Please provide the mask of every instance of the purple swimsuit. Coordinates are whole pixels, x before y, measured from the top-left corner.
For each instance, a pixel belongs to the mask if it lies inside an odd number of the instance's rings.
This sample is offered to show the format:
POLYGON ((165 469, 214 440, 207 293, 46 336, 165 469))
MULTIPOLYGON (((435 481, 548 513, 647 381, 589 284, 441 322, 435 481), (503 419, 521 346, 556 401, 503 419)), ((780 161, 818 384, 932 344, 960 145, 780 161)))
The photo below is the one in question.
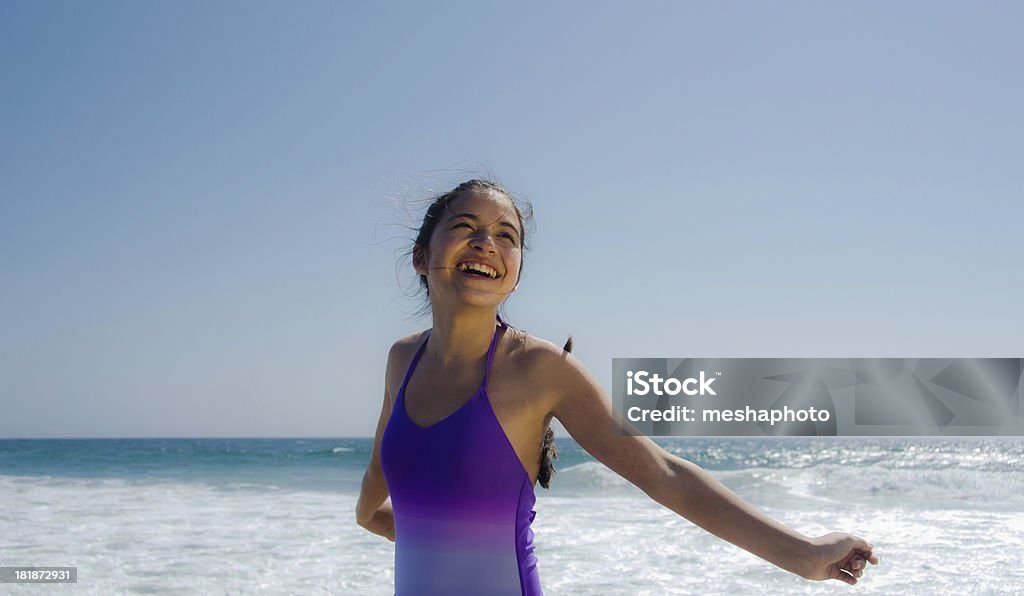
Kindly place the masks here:
POLYGON ((501 321, 490 344, 482 385, 464 405, 448 417, 424 429, 406 415, 404 391, 429 339, 429 334, 413 358, 395 402, 381 442, 381 462, 392 500, 395 520, 395 588, 397 596, 442 595, 506 595, 533 596, 542 594, 534 551, 532 525, 536 500, 533 485, 492 409, 486 390, 487 380, 500 330, 507 326, 501 321))

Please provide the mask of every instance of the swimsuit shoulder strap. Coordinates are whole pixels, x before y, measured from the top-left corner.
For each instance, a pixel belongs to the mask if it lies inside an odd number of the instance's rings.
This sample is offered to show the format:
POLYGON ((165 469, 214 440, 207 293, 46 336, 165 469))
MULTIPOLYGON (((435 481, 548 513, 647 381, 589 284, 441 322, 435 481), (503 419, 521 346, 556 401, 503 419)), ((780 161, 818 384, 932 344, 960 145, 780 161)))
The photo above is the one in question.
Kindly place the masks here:
POLYGON ((423 353, 431 332, 428 330, 424 339, 414 356, 409 366, 398 395, 403 397, 405 389, 417 364, 423 353))
POLYGON ((503 329, 507 329, 507 325, 499 316, 497 320, 499 324, 496 328, 489 348, 482 387, 486 391, 487 382, 492 364, 496 346, 500 331, 503 329))

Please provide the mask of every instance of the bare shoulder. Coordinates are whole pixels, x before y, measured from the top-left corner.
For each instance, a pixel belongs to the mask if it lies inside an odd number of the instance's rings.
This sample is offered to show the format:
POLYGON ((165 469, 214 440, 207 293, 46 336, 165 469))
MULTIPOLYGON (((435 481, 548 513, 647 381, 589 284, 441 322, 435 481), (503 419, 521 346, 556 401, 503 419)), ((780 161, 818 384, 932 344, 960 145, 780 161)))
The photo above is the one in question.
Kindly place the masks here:
POLYGON ((392 345, 389 354, 389 359, 397 356, 401 356, 406 352, 414 352, 420 345, 427 331, 421 331, 396 339, 392 345))
POLYGON ((386 392, 389 397, 394 397, 399 387, 416 351, 423 341, 426 331, 421 331, 397 339, 390 348, 387 360, 386 375, 386 392))
POLYGON ((535 389, 542 389, 556 398, 572 390, 586 374, 586 370, 581 361, 555 343, 518 330, 512 350, 519 372, 543 387, 535 387, 535 389))

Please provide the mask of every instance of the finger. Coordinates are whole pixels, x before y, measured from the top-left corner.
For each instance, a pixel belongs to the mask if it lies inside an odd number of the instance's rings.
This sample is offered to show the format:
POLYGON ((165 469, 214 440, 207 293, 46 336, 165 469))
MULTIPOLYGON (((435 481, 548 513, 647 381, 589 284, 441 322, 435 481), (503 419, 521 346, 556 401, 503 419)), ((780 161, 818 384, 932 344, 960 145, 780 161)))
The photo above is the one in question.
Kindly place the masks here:
POLYGON ((857 556, 861 557, 869 562, 874 565, 877 565, 879 562, 879 558, 870 550, 865 551, 856 551, 857 556))
POLYGON ((866 540, 857 536, 852 536, 851 534, 852 543, 850 546, 855 550, 864 552, 869 553, 873 550, 873 545, 866 540))
POLYGON ((866 555, 854 550, 843 559, 840 565, 843 568, 851 568, 855 563, 863 568, 866 562, 866 555))
POLYGON ((840 570, 836 570, 836 573, 832 574, 832 579, 836 579, 844 582, 850 585, 854 585, 857 583, 857 579, 852 575, 845 571, 840 570))
POLYGON ((861 569, 853 570, 844 569, 843 571, 849 575, 856 578, 861 578, 864 574, 864 570, 861 569))

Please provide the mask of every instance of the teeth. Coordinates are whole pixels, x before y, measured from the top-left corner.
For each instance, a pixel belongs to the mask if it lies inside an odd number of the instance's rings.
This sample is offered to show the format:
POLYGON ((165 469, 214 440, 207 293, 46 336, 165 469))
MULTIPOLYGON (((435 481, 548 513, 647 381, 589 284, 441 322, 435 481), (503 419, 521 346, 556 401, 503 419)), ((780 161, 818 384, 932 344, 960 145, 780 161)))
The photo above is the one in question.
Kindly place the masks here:
POLYGON ((493 279, 497 277, 497 272, 493 268, 483 264, 472 262, 460 263, 457 267, 461 272, 471 271, 470 270, 482 273, 493 279))

